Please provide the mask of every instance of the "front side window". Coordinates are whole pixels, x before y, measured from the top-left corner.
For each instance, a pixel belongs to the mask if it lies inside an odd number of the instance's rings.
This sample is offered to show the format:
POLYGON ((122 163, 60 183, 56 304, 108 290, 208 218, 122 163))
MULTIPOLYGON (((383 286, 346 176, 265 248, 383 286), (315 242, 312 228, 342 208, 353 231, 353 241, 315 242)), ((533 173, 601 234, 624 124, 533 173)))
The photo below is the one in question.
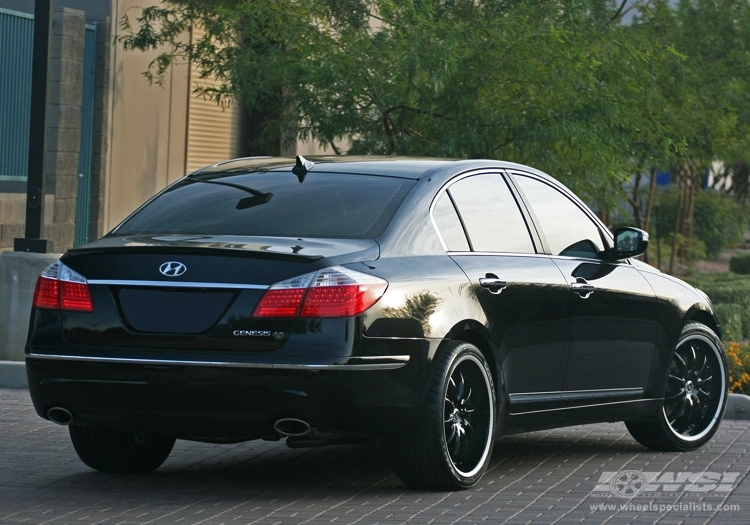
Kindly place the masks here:
POLYGON ((513 174, 514 180, 524 194, 542 228, 553 255, 561 255, 575 257, 597 258, 604 249, 600 229, 596 224, 574 201, 552 186, 540 180, 521 174, 513 174))
POLYGON ((536 253, 524 219, 513 196, 502 175, 489 173, 470 176, 462 179, 450 186, 447 191, 454 203, 468 235, 470 246, 473 251, 519 253, 536 253))

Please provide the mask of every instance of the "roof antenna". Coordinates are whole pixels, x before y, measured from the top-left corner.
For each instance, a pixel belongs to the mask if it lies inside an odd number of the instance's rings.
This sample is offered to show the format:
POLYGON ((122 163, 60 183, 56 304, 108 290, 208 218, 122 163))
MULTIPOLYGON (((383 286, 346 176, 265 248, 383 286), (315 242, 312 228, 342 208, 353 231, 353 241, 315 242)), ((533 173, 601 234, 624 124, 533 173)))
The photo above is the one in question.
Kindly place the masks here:
POLYGON ((306 159, 301 155, 296 155, 296 164, 292 169, 292 171, 298 178, 301 184, 304 180, 308 171, 316 164, 306 159))

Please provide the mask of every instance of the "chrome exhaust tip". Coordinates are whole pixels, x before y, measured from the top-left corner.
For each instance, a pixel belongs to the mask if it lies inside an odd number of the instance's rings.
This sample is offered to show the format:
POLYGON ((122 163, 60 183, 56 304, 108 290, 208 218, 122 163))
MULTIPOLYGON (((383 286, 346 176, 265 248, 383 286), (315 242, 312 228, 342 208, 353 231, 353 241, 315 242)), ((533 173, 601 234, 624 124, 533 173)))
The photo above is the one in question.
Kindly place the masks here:
POLYGON ((276 421, 273 426, 276 432, 282 436, 289 437, 300 437, 309 434, 312 430, 310 424, 303 420, 292 418, 283 418, 276 421))
POLYGON ((53 422, 57 424, 65 426, 71 424, 73 420, 73 416, 70 411, 61 407, 51 407, 47 412, 47 418, 53 422))

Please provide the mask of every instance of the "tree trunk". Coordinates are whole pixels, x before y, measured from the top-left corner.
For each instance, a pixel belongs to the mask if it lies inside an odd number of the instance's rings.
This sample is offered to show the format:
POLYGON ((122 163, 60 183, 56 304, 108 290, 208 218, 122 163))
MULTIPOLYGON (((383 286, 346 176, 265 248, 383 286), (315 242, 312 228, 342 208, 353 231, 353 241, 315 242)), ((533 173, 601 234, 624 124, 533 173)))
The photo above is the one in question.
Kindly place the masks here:
MULTIPOLYGON (((649 189, 644 220, 642 229, 648 232, 650 227, 651 218, 656 190, 656 169, 652 168, 650 171, 650 178, 649 189)), ((644 262, 651 264, 650 263, 648 254, 648 250, 644 255, 644 262)), ((658 258, 658 264, 660 264, 660 255, 658 258)))
POLYGON ((629 202, 632 208, 633 212, 634 226, 643 230, 643 217, 641 207, 641 202, 639 193, 642 175, 639 170, 635 175, 633 188, 632 190, 632 194, 629 199, 629 202))
MULTIPOLYGON (((678 239, 681 235, 681 226, 683 219, 683 205, 684 187, 683 190, 678 197, 677 205, 676 206, 675 221, 673 229, 672 246, 668 270, 668 274, 673 274, 678 248, 678 239)), ((677 184, 684 185, 683 178, 677 184)))

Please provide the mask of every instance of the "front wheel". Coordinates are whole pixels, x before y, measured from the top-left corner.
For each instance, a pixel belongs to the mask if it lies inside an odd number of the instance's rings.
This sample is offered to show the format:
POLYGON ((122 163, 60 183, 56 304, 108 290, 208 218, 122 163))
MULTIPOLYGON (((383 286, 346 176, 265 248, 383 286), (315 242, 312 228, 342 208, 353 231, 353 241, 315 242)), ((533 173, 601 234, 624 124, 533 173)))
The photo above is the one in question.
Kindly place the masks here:
POLYGON ((162 436, 125 432, 102 428, 77 425, 69 425, 69 431, 71 440, 79 457, 85 464, 94 469, 105 472, 132 473, 144 473, 153 471, 165 461, 174 446, 175 439, 162 436))
POLYGON ((456 341, 449 343, 439 351, 435 359, 434 371, 429 383, 423 414, 414 434, 407 442, 396 446, 394 467, 400 479, 409 487, 445 490, 465 489, 477 483, 486 470, 490 460, 495 429, 495 391, 490 370, 483 354, 474 346, 468 343, 456 341))
POLYGON ((656 421, 636 421, 626 422, 627 429, 637 441, 652 449, 666 451, 685 451, 695 449, 709 440, 717 430, 726 406, 728 391, 728 370, 721 342, 714 332, 701 323, 690 323, 685 326, 672 356, 671 366, 668 371, 667 384, 663 407, 656 421))

